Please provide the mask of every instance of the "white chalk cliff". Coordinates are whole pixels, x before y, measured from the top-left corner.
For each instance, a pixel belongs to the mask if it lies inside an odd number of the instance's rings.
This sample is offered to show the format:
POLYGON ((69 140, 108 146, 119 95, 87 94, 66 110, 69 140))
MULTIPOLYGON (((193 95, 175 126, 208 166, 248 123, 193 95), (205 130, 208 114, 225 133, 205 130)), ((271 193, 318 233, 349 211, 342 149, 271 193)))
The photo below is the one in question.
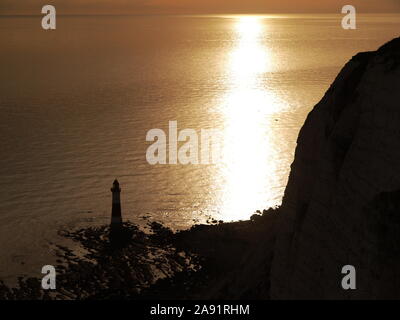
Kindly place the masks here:
POLYGON ((269 296, 273 299, 319 299, 400 298, 400 38, 396 38, 376 51, 357 54, 347 63, 323 98, 310 113, 299 135, 296 152, 276 229, 276 239, 272 261, 269 296), (341 270, 344 265, 353 265, 356 269, 356 290, 344 290, 341 286, 342 275, 341 270))

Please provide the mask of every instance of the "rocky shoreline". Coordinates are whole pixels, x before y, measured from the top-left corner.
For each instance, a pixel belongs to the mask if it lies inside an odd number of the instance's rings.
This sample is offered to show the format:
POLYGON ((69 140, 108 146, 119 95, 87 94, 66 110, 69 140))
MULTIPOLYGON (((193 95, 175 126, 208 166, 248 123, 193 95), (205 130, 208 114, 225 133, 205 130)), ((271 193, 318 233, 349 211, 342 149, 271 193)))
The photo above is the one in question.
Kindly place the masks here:
POLYGON ((227 294, 226 277, 239 267, 245 255, 265 237, 265 233, 270 231, 271 239, 277 210, 270 209, 252 216, 251 220, 228 223, 217 222, 213 225, 197 225, 188 230, 174 233, 169 229, 156 222, 149 223, 152 233, 145 233, 132 223, 125 222, 118 237, 110 237, 110 226, 92 227, 71 231, 60 231, 61 235, 76 242, 81 252, 76 252, 66 247, 57 245, 57 276, 56 289, 46 291, 41 288, 41 278, 19 278, 17 287, 11 288, 0 281, 0 300, 32 300, 143 299, 188 299, 216 297, 227 294), (214 290, 210 291, 210 282, 214 290))

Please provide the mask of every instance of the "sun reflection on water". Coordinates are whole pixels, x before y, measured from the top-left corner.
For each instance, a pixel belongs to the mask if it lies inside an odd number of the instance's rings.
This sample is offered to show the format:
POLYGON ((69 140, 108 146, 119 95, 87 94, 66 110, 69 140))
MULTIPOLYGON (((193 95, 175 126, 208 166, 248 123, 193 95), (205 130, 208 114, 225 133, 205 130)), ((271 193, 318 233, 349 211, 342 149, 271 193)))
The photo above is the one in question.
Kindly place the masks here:
POLYGON ((264 87, 262 79, 268 71, 271 63, 270 49, 262 43, 263 37, 267 31, 262 17, 239 17, 234 29, 238 43, 232 50, 228 64, 231 88, 223 99, 221 108, 224 119, 224 158, 221 173, 223 183, 220 212, 221 218, 225 220, 238 220, 247 218, 254 212, 250 210, 265 208, 269 205, 268 201, 271 190, 271 185, 277 185, 273 182, 276 177, 277 164, 273 160, 273 135, 269 125, 268 115, 280 110, 281 106, 276 95, 264 87))
POLYGON ((268 52, 261 42, 265 27, 258 17, 241 17, 236 25, 237 43, 236 48, 232 51, 230 64, 230 68, 233 80, 238 87, 245 87, 254 86, 257 81, 257 76, 267 71, 268 63, 268 52))

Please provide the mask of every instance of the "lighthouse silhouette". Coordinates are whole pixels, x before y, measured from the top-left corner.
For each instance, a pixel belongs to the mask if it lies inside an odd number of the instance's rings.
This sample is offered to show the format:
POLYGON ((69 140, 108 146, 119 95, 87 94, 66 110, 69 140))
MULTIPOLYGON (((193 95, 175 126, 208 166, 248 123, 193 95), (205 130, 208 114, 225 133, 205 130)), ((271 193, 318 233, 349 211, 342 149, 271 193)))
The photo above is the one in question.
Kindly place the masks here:
POLYGON ((122 224, 121 206, 120 199, 120 195, 121 191, 118 180, 116 178, 113 183, 113 187, 111 188, 112 196, 112 207, 111 226, 111 230, 117 230, 121 228, 122 224))

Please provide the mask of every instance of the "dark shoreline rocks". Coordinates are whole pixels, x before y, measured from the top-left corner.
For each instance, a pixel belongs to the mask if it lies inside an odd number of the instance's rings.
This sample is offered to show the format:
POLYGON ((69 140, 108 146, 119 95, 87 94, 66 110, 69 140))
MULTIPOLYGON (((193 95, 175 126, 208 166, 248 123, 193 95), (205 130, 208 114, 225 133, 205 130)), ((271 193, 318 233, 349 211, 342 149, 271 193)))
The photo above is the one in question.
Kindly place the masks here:
POLYGON ((235 269, 245 254, 258 244, 268 226, 272 226, 276 216, 276 211, 272 209, 261 214, 253 215, 252 220, 229 223, 219 223, 215 225, 197 225, 188 230, 175 233, 156 222, 149 223, 152 233, 145 233, 133 224, 125 222, 120 234, 112 237, 108 226, 86 228, 73 231, 62 230, 61 235, 76 242, 85 253, 76 253, 65 246, 57 246, 56 289, 47 291, 41 289, 41 278, 20 278, 16 288, 10 288, 0 281, 0 300, 36 300, 47 299, 51 300, 124 299, 193 299, 216 294, 220 288, 216 282, 225 278, 226 273, 235 269), (215 290, 210 292, 210 283, 215 290))

